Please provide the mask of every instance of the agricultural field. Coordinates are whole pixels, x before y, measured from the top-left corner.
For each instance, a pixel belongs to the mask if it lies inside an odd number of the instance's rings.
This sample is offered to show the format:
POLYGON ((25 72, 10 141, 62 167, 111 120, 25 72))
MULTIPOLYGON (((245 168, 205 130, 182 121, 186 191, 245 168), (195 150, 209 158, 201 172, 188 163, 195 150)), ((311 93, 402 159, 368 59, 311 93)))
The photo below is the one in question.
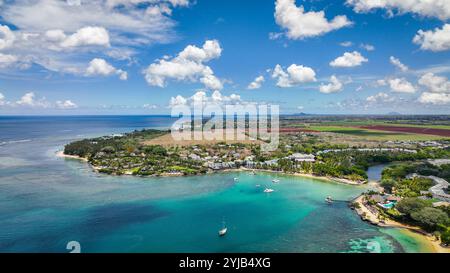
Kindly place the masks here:
POLYGON ((411 120, 390 120, 374 119, 328 120, 325 118, 316 118, 310 119, 294 120, 296 119, 283 120, 282 126, 292 128, 294 128, 299 131, 310 132, 314 132, 331 133, 343 135, 353 136, 360 140, 375 141, 418 141, 439 140, 450 139, 450 125, 447 120, 433 121, 435 120, 428 121, 409 119, 411 120), (413 125, 413 122, 418 123, 413 125))

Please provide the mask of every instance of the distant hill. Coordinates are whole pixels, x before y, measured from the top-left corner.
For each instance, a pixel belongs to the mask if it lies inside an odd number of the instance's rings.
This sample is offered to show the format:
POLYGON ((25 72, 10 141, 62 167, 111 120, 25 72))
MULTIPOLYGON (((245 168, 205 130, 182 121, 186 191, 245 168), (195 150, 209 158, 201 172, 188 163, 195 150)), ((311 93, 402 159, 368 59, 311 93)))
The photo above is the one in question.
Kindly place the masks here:
POLYGON ((396 116, 403 115, 401 113, 397 112, 390 112, 386 114, 389 115, 396 116))

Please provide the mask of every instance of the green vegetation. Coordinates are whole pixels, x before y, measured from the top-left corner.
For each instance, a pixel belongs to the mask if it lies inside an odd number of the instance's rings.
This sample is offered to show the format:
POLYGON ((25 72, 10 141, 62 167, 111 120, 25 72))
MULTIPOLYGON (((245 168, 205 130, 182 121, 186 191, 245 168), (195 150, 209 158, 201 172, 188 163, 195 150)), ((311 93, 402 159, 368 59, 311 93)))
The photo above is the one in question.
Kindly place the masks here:
POLYGON ((433 176, 440 177, 446 180, 450 181, 450 164, 436 166, 425 162, 421 163, 417 163, 398 164, 387 168, 383 170, 381 184, 387 192, 393 192, 398 195, 404 197, 415 197, 420 196, 420 191, 427 191, 433 184, 431 179, 419 177, 413 177, 407 178, 408 175, 414 173, 424 176, 433 176))
POLYGON ((151 130, 143 130, 134 132, 121 136, 103 137, 91 139, 80 140, 66 145, 64 153, 70 155, 76 155, 88 159, 89 163, 95 167, 100 173, 122 175, 122 174, 143 175, 180 174, 187 175, 205 173, 206 169, 202 165, 195 161, 180 158, 176 151, 169 152, 163 147, 159 145, 146 146, 141 144, 143 141, 152 139, 167 134, 167 131, 151 130))
MULTIPOLYGON (((442 238, 448 236, 448 232, 450 227, 450 215, 448 209, 442 208, 436 208, 432 207, 432 202, 428 200, 423 200, 418 198, 412 197, 414 198, 405 198, 396 205, 396 209, 402 214, 397 216, 397 220, 417 225, 429 232, 437 231, 441 234, 442 238)), ((444 243, 445 239, 442 239, 444 243)))

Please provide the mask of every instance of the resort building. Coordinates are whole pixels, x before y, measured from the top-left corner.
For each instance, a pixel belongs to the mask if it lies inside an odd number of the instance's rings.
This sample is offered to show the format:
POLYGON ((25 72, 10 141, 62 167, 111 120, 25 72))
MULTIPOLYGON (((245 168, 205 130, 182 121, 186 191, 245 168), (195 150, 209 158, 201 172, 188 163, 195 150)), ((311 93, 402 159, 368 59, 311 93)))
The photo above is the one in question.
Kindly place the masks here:
POLYGON ((315 156, 311 154, 309 154, 295 153, 288 157, 287 158, 295 161, 296 162, 315 162, 315 156))

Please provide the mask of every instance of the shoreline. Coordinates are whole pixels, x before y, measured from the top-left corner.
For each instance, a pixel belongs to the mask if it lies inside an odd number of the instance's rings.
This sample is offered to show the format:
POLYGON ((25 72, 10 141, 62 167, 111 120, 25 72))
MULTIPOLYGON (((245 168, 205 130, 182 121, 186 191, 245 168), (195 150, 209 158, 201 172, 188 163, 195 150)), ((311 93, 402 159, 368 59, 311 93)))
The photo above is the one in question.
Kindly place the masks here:
POLYGON ((70 155, 65 154, 63 150, 59 151, 58 151, 55 153, 56 157, 63 158, 79 160, 81 161, 88 162, 88 159, 78 156, 70 155))
POLYGON ((355 208, 356 213, 360 216, 361 220, 368 222, 373 225, 383 228, 398 228, 404 230, 408 232, 414 233, 415 237, 420 238, 422 244, 427 244, 432 250, 433 248, 433 253, 450 253, 450 248, 447 248, 440 245, 440 241, 436 240, 433 235, 423 231, 420 227, 412 226, 395 221, 391 219, 386 219, 383 223, 378 219, 378 215, 369 210, 363 202, 364 196, 363 194, 355 198, 353 202, 359 204, 359 208, 355 208))
MULTIPOLYGON (((335 177, 322 176, 318 176, 313 174, 301 173, 287 173, 280 171, 260 169, 252 169, 244 167, 243 167, 233 169, 213 170, 205 174, 223 173, 228 172, 239 172, 243 171, 252 172, 265 172, 278 174, 295 176, 314 179, 330 182, 343 184, 355 186, 366 185, 368 181, 353 181, 348 179, 335 177)), ((98 172, 98 167, 94 166, 89 163, 88 159, 79 156, 69 155, 64 154, 63 150, 56 152, 56 156, 60 158, 64 158, 78 160, 88 163, 88 164, 94 171, 98 172)), ((161 175, 141 176, 132 175, 131 173, 124 173, 123 175, 129 176, 140 177, 172 177, 177 176, 181 177, 186 175, 173 174, 167 173, 161 175)), ((119 175, 109 174, 110 175, 118 176, 119 175)), ((198 175, 203 175, 202 173, 198 175)))

